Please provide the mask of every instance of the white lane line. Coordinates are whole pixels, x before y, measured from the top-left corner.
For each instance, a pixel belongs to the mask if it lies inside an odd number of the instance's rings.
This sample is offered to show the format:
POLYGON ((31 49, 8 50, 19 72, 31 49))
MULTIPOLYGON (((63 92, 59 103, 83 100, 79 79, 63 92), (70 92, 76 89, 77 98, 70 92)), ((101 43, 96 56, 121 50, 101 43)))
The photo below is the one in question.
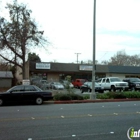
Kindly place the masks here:
POLYGON ((66 118, 63 116, 61 116, 61 118, 66 118))
POLYGON ((31 117, 31 119, 36 119, 33 117, 31 117))
POLYGON ((32 138, 28 138, 28 140, 32 140, 32 138))

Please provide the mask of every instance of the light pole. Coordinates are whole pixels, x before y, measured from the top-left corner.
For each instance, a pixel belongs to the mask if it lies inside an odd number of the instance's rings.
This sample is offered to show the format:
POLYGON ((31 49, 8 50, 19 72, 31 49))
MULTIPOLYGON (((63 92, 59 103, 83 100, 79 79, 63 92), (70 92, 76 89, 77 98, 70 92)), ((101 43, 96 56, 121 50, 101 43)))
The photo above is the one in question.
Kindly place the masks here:
POLYGON ((96 0, 94 0, 94 4, 93 15, 93 59, 92 74, 92 91, 90 95, 90 99, 96 99, 95 86, 95 73, 96 69, 95 64, 95 57, 96 53, 95 50, 96 52, 95 48, 96 42, 96 37, 95 39, 96 35, 96 0))

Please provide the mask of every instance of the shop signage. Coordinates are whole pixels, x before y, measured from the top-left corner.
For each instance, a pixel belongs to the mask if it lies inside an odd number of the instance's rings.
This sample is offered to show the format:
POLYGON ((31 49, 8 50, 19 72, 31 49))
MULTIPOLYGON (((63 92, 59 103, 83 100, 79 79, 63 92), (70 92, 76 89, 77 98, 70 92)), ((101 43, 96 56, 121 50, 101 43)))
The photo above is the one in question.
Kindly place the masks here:
POLYGON ((36 69, 50 69, 50 63, 36 63, 36 69))
POLYGON ((92 71, 93 66, 84 65, 80 65, 79 68, 79 70, 88 71, 92 71))

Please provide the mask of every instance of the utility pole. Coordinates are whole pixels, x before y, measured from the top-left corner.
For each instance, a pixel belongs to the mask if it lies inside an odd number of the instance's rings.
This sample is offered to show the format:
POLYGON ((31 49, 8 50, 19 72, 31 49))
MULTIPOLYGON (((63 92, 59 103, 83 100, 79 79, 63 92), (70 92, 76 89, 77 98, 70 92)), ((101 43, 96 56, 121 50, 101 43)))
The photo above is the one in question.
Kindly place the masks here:
POLYGON ((77 64, 78 62, 78 58, 79 54, 82 54, 80 53, 75 53, 77 56, 77 64))

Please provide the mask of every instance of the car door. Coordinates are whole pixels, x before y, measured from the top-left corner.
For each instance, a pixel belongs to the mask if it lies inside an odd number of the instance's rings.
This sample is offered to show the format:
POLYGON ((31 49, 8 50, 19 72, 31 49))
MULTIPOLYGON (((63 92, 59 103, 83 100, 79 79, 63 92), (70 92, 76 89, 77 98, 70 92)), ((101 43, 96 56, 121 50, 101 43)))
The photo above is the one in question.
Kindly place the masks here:
POLYGON ((106 80, 107 79, 103 78, 100 85, 105 88, 107 86, 105 84, 106 80))
POLYGON ((22 95, 24 92, 24 86, 18 86, 14 88, 10 91, 9 97, 9 101, 12 102, 21 102, 22 100, 22 95))
POLYGON ((108 77, 105 82, 105 87, 106 89, 110 89, 110 79, 108 77))
POLYGON ((34 100, 34 99, 36 95, 36 90, 33 86, 29 85, 25 85, 27 86, 24 86, 24 90, 25 90, 23 94, 22 95, 22 100, 25 101, 30 101, 34 100))

